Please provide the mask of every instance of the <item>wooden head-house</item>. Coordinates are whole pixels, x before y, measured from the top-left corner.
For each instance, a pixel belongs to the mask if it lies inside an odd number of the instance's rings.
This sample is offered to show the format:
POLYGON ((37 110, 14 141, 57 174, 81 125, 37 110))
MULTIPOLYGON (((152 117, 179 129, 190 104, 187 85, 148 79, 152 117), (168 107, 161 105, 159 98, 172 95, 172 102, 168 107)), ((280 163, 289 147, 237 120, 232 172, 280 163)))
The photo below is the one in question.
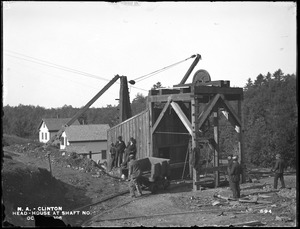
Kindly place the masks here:
POLYGON ((142 158, 150 156, 164 158, 169 158, 172 171, 171 174, 178 178, 181 177, 182 172, 187 163, 187 154, 189 158, 188 166, 192 169, 193 186, 193 190, 200 190, 200 174, 208 170, 205 166, 196 166, 197 162, 204 158, 203 144, 207 142, 213 155, 212 160, 213 166, 209 168, 210 172, 214 172, 214 179, 215 187, 219 186, 219 174, 221 170, 224 170, 224 166, 219 166, 220 155, 219 144, 219 114, 223 114, 226 118, 233 126, 238 136, 238 140, 237 153, 239 157, 239 162, 243 163, 242 119, 241 104, 243 97, 243 88, 230 87, 230 82, 221 80, 216 81, 212 81, 208 72, 204 70, 198 70, 194 75, 192 83, 184 84, 201 57, 198 53, 196 58, 179 84, 174 85, 172 89, 167 89, 163 88, 149 91, 147 109, 143 112, 111 128, 108 132, 108 144, 115 141, 120 134, 125 141, 129 141, 129 137, 134 137, 137 142, 137 158, 142 158), (209 138, 206 134, 209 127, 213 128, 213 137, 209 138), (211 117, 213 120, 213 125, 207 125, 211 117), (234 108, 232 104, 236 104, 234 108))

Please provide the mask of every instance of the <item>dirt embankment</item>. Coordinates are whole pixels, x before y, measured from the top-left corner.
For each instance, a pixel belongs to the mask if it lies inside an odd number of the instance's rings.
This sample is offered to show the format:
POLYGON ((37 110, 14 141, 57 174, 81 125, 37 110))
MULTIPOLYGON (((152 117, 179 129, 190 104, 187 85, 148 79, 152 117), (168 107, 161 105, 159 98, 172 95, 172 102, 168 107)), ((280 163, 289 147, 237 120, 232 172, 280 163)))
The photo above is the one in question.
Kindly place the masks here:
MULTIPOLYGON (((5 221, 18 226, 34 226, 34 221, 28 217, 34 214, 39 214, 37 209, 43 207, 58 207, 71 214, 74 209, 90 204, 94 203, 105 197, 121 191, 127 190, 127 184, 109 176, 93 161, 88 158, 81 157, 75 153, 68 153, 60 152, 56 147, 51 147, 46 150, 38 143, 30 143, 22 144, 14 144, 3 148, 4 153, 2 171, 2 198, 5 209, 5 221), (18 212, 17 208, 30 209, 31 211, 18 212)), ((89 215, 82 215, 80 210, 76 217, 73 215, 62 217, 63 220, 73 226, 77 226, 90 217, 89 215)))

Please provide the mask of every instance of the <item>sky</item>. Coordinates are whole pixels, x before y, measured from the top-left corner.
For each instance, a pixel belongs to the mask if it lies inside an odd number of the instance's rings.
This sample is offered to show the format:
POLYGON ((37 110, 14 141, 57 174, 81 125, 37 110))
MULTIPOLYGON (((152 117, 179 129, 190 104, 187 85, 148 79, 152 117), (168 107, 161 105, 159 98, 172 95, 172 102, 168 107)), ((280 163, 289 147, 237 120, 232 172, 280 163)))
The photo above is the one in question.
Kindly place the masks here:
MULTIPOLYGON (((259 74, 273 73, 280 68, 284 74, 296 74, 296 58, 297 54, 296 37, 296 2, 145 2, 91 2, 3 1, 3 21, 3 105, 18 106, 19 104, 55 108, 70 105, 74 107, 82 107, 96 95, 115 75, 126 76, 128 80, 136 80, 136 84, 129 87, 131 101, 139 92, 145 96, 155 83, 160 82, 163 87, 170 88, 179 83, 194 60, 191 56, 200 53, 201 59, 186 82, 191 84, 195 71, 202 69, 208 71, 212 80, 229 80, 232 87, 244 87, 250 77, 254 81, 259 74), (155 71, 159 73, 142 78, 155 71)), ((118 104, 120 86, 119 81, 107 90, 91 107, 104 107, 118 104)))

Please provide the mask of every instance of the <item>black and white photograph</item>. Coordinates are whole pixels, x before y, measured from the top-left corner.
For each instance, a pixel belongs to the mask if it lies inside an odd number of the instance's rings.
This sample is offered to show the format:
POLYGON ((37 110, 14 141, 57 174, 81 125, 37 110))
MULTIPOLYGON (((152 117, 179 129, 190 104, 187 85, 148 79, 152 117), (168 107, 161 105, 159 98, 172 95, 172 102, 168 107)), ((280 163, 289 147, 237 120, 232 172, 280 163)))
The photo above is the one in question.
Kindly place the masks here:
POLYGON ((102 1, 2 1, 2 140, 1 189, 2 227, 189 227, 297 227, 299 214, 298 147, 297 1, 125 1, 116 2, 102 1))

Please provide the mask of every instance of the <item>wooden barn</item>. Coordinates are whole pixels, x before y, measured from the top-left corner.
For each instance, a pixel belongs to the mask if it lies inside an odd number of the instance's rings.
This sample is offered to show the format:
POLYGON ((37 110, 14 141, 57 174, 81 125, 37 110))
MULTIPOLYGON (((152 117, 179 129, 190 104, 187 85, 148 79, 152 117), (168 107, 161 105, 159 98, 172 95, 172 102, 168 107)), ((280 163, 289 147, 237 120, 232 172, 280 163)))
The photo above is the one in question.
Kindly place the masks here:
POLYGON ((60 138, 60 149, 69 152, 75 152, 81 155, 88 156, 96 162, 104 163, 103 162, 107 161, 107 131, 109 128, 109 124, 90 124, 88 125, 73 125, 66 127, 60 138))
POLYGON ((131 136, 137 140, 137 159, 151 156, 170 159, 171 175, 174 179, 180 178, 183 170, 187 164, 192 169, 193 185, 193 190, 199 190, 200 186, 200 174, 208 171, 213 172, 214 176, 215 186, 219 186, 219 173, 225 168, 219 165, 220 158, 219 141, 219 116, 224 115, 229 122, 234 128, 238 136, 237 155, 238 153, 240 163, 244 162, 242 150, 243 146, 242 135, 242 131, 241 102, 243 98, 243 88, 230 87, 230 82, 221 80, 215 81, 211 81, 210 76, 206 70, 199 70, 195 73, 192 84, 184 84, 199 59, 198 54, 196 59, 182 80, 178 85, 174 85, 172 89, 167 89, 163 88, 149 91, 147 109, 143 112, 122 122, 108 130, 108 149, 111 142, 116 142, 118 136, 122 136, 126 144, 131 136), (207 161, 207 151, 211 151, 212 155, 212 162, 213 166, 209 168, 204 165, 203 161, 207 161), (212 137, 207 135, 207 128, 211 128, 213 133, 212 137), (208 125, 210 119, 213 120, 211 125, 208 125), (211 148, 203 147, 208 145, 211 148))

